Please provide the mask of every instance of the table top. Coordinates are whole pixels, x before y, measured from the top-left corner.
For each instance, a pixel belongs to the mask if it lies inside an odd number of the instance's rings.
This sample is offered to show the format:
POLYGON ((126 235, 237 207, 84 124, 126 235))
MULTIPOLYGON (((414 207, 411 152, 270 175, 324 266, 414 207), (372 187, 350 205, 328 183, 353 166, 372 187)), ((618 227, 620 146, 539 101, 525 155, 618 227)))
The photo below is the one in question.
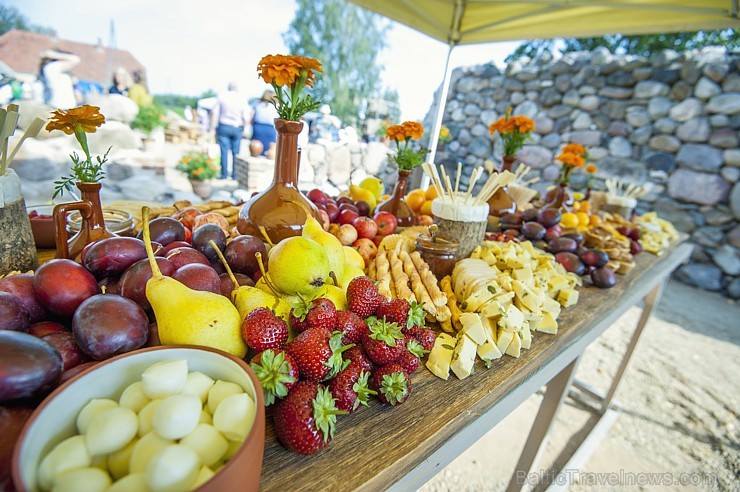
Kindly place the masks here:
POLYGON ((619 276, 618 285, 611 289, 581 288, 579 304, 561 311, 558 335, 534 333, 531 348, 523 351, 518 359, 505 355, 488 370, 480 360, 476 360, 475 373, 460 381, 452 373, 447 381, 440 380, 423 367, 411 376, 412 393, 408 401, 397 407, 386 406, 373 398, 369 408, 362 408, 352 415, 338 417, 334 439, 326 449, 314 456, 303 456, 287 450, 276 440, 268 407, 265 448, 260 490, 383 490, 393 486, 403 490, 421 485, 482 435, 577 356, 629 307, 641 299, 690 256, 691 244, 675 244, 659 258, 645 252, 635 258, 637 265, 627 276, 619 276))

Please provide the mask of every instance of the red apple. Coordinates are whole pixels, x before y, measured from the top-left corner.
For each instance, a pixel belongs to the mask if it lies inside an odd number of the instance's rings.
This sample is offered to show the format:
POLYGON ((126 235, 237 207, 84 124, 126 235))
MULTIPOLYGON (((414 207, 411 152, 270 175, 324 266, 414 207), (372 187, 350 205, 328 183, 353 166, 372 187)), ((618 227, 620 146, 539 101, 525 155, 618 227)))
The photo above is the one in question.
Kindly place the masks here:
POLYGON ((328 214, 326 210, 319 210, 319 212, 322 218, 322 226, 325 231, 327 231, 331 222, 328 214))
POLYGON ((355 219, 359 216, 357 212, 352 210, 345 209, 340 212, 338 219, 338 224, 347 224, 351 225, 355 219))
POLYGON ((337 205, 334 203, 329 202, 331 203, 327 203, 326 207, 326 211, 329 217, 331 223, 332 222, 337 222, 339 215, 340 212, 337 205))
POLYGON ((203 214, 197 209, 193 207, 187 207, 174 214, 173 218, 179 221, 188 229, 192 230, 194 223, 196 217, 203 214))
POLYGON ((380 211, 375 214, 374 219, 378 227, 378 234, 383 235, 388 235, 393 234, 396 229, 398 224, 398 220, 392 213, 384 211, 380 211))
POLYGON ((327 195, 322 191, 318 189, 313 189, 307 193, 307 198, 315 204, 326 204, 328 200, 327 195))
POLYGON ((375 237, 378 231, 378 227, 374 220, 364 216, 360 216, 354 220, 352 224, 357 231, 359 238, 364 238, 371 239, 375 237))
POLYGON ((358 233, 354 226, 350 224, 342 224, 336 234, 336 236, 344 246, 349 246, 353 244, 358 238, 358 233))
POLYGON ((377 248, 373 241, 367 238, 360 238, 352 244, 352 247, 357 250, 364 260, 366 265, 376 257, 377 253, 377 248))
POLYGON ((62 324, 52 321, 41 321, 30 325, 28 333, 40 338, 51 333, 62 332, 68 331, 62 324))
POLYGON ((416 221, 418 225, 423 226, 429 226, 433 224, 433 219, 430 215, 421 214, 416 217, 416 221))
POLYGON ((380 244, 382 241, 386 236, 384 235, 378 234, 372 239, 373 243, 377 246, 380 246, 380 244))

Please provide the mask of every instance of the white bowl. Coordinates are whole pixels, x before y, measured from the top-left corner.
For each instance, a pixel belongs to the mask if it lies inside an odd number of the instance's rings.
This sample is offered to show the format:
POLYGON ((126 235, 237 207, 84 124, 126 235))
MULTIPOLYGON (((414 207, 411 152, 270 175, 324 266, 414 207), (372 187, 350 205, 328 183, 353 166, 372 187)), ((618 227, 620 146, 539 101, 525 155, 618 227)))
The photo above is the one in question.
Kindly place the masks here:
MULTIPOLYGON (((35 492, 39 490, 36 480, 37 472, 41 459, 63 440, 77 434, 76 419, 81 409, 93 398, 110 398, 117 401, 123 391, 129 384, 140 380, 145 369, 157 362, 184 359, 188 361, 188 371, 199 371, 213 378, 238 384, 254 398, 256 411, 253 427, 240 449, 227 465, 200 489, 210 489, 213 482, 221 482, 217 478, 231 482, 231 475, 246 467, 258 478, 253 490, 257 488, 264 444, 264 402, 259 381, 246 363, 221 351, 204 347, 174 346, 157 346, 128 353, 104 361, 81 373, 59 387, 46 398, 30 417, 19 437, 13 455, 13 477, 17 490, 35 492)), ((243 490, 252 490, 248 485, 243 483, 243 490)))

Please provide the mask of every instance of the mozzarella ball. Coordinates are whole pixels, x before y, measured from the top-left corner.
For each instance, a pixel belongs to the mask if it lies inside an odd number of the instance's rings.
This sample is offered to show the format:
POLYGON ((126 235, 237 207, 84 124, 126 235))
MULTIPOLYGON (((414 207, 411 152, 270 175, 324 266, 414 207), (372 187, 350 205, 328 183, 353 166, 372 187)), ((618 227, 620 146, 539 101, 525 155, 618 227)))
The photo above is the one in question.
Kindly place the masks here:
POLYGON ((67 471, 59 475, 55 481, 51 492, 102 492, 108 489, 111 484, 111 480, 108 474, 99 468, 84 467, 67 471))
POLYGON ((42 460, 38 472, 38 481, 41 488, 45 490, 50 489, 57 475, 72 469, 90 466, 92 459, 86 445, 84 436, 77 435, 69 438, 56 445, 42 460))
POLYGON ((156 409, 162 402, 164 400, 158 399, 150 401, 139 413, 138 416, 138 435, 142 436, 152 431, 152 426, 153 416, 156 409))
POLYGON ((115 401, 108 399, 92 399, 84 406, 78 415, 76 422, 77 429, 80 434, 86 434, 88 426, 93 417, 102 411, 118 407, 118 405, 115 401))
POLYGON ((212 416, 205 408, 201 413, 200 418, 198 423, 201 424, 207 424, 211 425, 212 423, 212 416))
POLYGON ((243 393, 226 397, 220 403, 213 416, 213 426, 223 434, 228 439, 232 441, 241 442, 245 439, 251 429, 255 416, 255 404, 247 394, 243 393))
POLYGON ((186 384, 188 372, 187 360, 174 360, 154 364, 145 370, 142 376, 142 389, 144 394, 150 399, 163 398, 180 393, 186 384))
POLYGON ((198 455, 190 448, 180 445, 170 445, 155 454, 147 466, 145 474, 147 487, 153 492, 179 492, 190 489, 198 475, 201 465, 198 455))
POLYGON ((208 404, 207 404, 209 412, 213 415, 220 402, 225 398, 232 395, 244 393, 244 390, 238 385, 234 383, 218 380, 210 389, 208 395, 208 404))
POLYGON ((172 396, 165 398, 162 402, 155 410, 153 415, 152 426, 153 430, 162 437, 169 439, 180 439, 193 431, 198 424, 202 411, 202 403, 198 396, 182 394, 172 396))
POLYGON ((206 402, 210 388, 214 385, 214 380, 205 374, 196 371, 188 374, 185 386, 182 391, 183 394, 190 394, 198 396, 203 404, 206 402))
POLYGON ((203 465, 210 466, 219 461, 224 455, 228 449, 229 445, 228 441, 213 426, 206 424, 199 424, 194 430, 180 441, 180 444, 190 448, 196 452, 199 456, 203 465))
POLYGON ((139 439, 132 451, 129 464, 129 473, 144 473, 149 462, 154 455, 163 449, 175 443, 171 440, 165 439, 159 436, 154 432, 150 432, 139 439))
POLYGON ((129 408, 138 414, 151 400, 143 393, 143 384, 139 381, 128 386, 123 392, 119 400, 120 406, 129 408))
POLYGON ((134 473, 126 476, 114 482, 110 488, 108 488, 106 492, 142 492, 147 490, 147 487, 144 473, 134 473))
POLYGON ((137 416, 131 409, 120 407, 116 407, 101 412, 94 417, 90 422, 85 436, 88 449, 93 456, 115 452, 125 447, 136 435, 139 427, 137 416))
POLYGON ((108 455, 108 469, 113 479, 118 480, 125 476, 129 473, 129 469, 132 452, 136 444, 139 440, 138 438, 134 438, 128 445, 121 449, 108 455))
POLYGON ((191 491, 199 487, 205 483, 213 477, 215 473, 208 466, 203 466, 199 471, 194 483, 191 487, 191 491))

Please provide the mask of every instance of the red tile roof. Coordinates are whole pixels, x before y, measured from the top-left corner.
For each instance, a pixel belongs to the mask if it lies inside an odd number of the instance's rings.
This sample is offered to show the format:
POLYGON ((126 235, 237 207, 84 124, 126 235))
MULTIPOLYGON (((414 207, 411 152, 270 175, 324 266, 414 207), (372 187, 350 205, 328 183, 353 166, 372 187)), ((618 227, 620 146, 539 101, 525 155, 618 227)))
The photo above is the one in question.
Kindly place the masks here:
POLYGON ((71 70, 71 74, 82 80, 92 81, 100 83, 107 87, 111 83, 110 75, 117 67, 123 67, 131 74, 138 70, 146 73, 144 66, 132 55, 127 50, 111 49, 100 46, 59 39, 51 36, 20 30, 12 30, 0 36, 0 61, 4 62, 16 72, 34 74, 38 72, 40 60, 40 53, 48 49, 55 49, 73 53, 81 58, 81 63, 71 70), (107 56, 110 56, 109 61, 110 65, 106 66, 107 56))

